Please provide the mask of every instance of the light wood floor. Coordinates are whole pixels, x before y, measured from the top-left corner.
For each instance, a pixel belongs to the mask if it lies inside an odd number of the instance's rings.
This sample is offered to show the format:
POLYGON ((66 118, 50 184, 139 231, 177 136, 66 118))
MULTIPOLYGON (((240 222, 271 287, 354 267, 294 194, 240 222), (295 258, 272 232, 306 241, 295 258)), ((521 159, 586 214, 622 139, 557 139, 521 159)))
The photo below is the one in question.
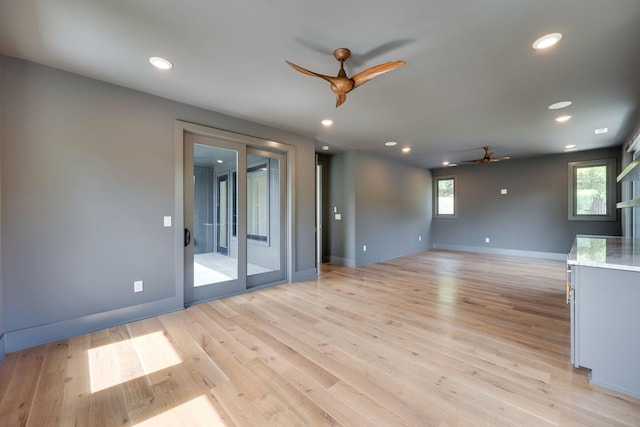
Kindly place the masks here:
POLYGON ((0 426, 212 426, 281 426, 296 425, 321 426, 443 426, 447 425, 584 426, 640 425, 640 400, 587 383, 587 370, 572 368, 569 359, 569 311, 564 302, 564 263, 438 251, 431 251, 357 269, 323 265, 320 278, 290 285, 284 285, 191 307, 186 310, 10 354, 0 367, 0 426))

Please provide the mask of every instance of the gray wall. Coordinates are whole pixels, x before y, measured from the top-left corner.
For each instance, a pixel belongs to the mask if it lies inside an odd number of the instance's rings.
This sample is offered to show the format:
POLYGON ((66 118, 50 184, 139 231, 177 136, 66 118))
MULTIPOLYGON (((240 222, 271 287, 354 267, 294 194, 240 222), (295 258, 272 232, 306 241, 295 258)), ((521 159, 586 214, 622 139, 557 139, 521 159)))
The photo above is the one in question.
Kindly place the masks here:
MULTIPOLYGON (((38 328, 45 333, 29 338, 36 341, 59 338, 60 330, 48 337, 46 325, 57 324, 67 325, 69 320, 91 318, 125 307, 138 306, 175 297, 174 229, 162 226, 163 215, 174 216, 174 126, 177 119, 280 142, 296 146, 294 280, 313 276, 315 272, 314 221, 314 169, 315 157, 313 141, 307 138, 83 77, 0 55, 2 105, 11 104, 5 110, 0 124, 2 147, 1 171, 2 221, 2 262, 4 326, 9 350, 21 345, 9 343, 13 332, 38 328), (132 292, 134 280, 144 280, 144 292, 136 294, 132 292)), ((83 332, 80 320, 66 330, 70 334, 83 332)), ((126 321, 141 314, 132 309, 118 320, 126 321)))
POLYGON ((439 176, 452 175, 457 177, 457 218, 448 219, 434 218, 432 227, 434 247, 497 253, 504 251, 509 253, 562 259, 569 251, 576 234, 621 235, 621 220, 613 222, 568 221, 568 163, 574 161, 614 158, 618 159, 618 171, 620 167, 620 148, 614 147, 607 149, 567 153, 520 160, 515 159, 486 165, 478 164, 432 170, 434 179, 439 176), (508 195, 500 195, 501 188, 507 188, 508 195), (490 244, 485 244, 485 237, 490 237, 490 244))
POLYGON ((331 235, 332 262, 339 262, 341 257, 346 265, 361 266, 379 261, 431 249, 430 221, 432 212, 431 175, 429 171, 402 163, 355 151, 342 153, 331 157, 330 169, 331 183, 330 193, 331 207, 336 206, 343 215, 343 221, 331 220, 331 235), (368 251, 362 250, 365 244, 368 251))

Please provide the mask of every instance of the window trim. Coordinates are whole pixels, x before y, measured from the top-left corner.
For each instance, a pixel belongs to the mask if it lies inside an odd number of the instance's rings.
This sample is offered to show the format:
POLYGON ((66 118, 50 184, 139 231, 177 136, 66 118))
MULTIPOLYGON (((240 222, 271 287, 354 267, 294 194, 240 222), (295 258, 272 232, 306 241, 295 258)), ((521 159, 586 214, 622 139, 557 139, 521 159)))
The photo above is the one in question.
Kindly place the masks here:
POLYGON ((457 176, 453 175, 445 175, 443 176, 438 176, 434 177, 435 179, 433 196, 434 218, 457 218, 458 211, 457 202, 458 197, 457 184, 457 176), (438 201, 439 197, 439 189, 438 182, 442 180, 453 180, 454 190, 453 194, 454 204, 453 208, 455 212, 452 214, 439 214, 439 205, 438 201))
POLYGON ((568 162, 568 220, 575 221, 617 221, 617 210, 616 206, 617 192, 616 173, 617 167, 615 158, 568 162), (607 181, 606 185, 607 191, 607 215, 581 215, 576 213, 577 204, 576 177, 577 169, 581 167, 588 167, 591 166, 607 166, 607 181))

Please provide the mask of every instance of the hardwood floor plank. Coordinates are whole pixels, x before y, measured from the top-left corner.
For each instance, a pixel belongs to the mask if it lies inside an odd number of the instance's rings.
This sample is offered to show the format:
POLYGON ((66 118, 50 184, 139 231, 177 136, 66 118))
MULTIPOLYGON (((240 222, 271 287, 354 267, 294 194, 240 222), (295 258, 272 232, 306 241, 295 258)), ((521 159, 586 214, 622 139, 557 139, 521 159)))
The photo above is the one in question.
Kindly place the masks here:
POLYGON ((65 378, 62 384, 52 385, 48 392, 55 394, 62 394, 63 398, 62 409, 62 426, 74 426, 81 425, 78 420, 78 417, 84 404, 91 392, 91 383, 88 352, 90 345, 90 335, 86 334, 69 339, 69 343, 65 378))
POLYGON ((4 423, 15 426, 26 426, 28 421, 28 417, 31 411, 36 389, 39 382, 44 359, 48 352, 50 345, 44 345, 31 350, 24 350, 8 355, 3 363, 3 370, 6 364, 11 371, 7 383, 0 385, 1 389, 0 410, 0 420, 4 423), (11 399, 7 399, 10 395, 11 399))
POLYGON ((47 345, 47 354, 44 360, 40 379, 34 393, 32 407, 31 407, 27 425, 35 427, 44 426, 60 426, 62 422, 63 404, 64 395, 60 393, 51 394, 50 389, 60 384, 65 382, 69 350, 68 339, 60 342, 54 343, 47 345))

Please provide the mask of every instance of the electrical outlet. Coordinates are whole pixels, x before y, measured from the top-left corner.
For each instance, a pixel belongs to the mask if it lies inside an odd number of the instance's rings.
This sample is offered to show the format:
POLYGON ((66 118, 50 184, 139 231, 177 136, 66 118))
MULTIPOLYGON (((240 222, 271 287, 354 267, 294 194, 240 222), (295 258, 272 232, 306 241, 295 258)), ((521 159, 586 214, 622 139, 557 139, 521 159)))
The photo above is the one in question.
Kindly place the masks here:
POLYGON ((501 190, 501 195, 505 195, 507 194, 507 190, 508 189, 504 188, 502 189, 501 190))
POLYGON ((134 293, 142 292, 143 290, 143 281, 141 280, 137 281, 134 281, 134 293))
POLYGON ((163 221, 164 227, 171 227, 172 225, 172 217, 170 216, 164 216, 163 221))
POLYGON ((490 243, 490 238, 488 237, 485 238, 485 243, 490 243))
POLYGON ((363 251, 366 252, 367 250, 367 246, 365 245, 363 245, 363 251))

